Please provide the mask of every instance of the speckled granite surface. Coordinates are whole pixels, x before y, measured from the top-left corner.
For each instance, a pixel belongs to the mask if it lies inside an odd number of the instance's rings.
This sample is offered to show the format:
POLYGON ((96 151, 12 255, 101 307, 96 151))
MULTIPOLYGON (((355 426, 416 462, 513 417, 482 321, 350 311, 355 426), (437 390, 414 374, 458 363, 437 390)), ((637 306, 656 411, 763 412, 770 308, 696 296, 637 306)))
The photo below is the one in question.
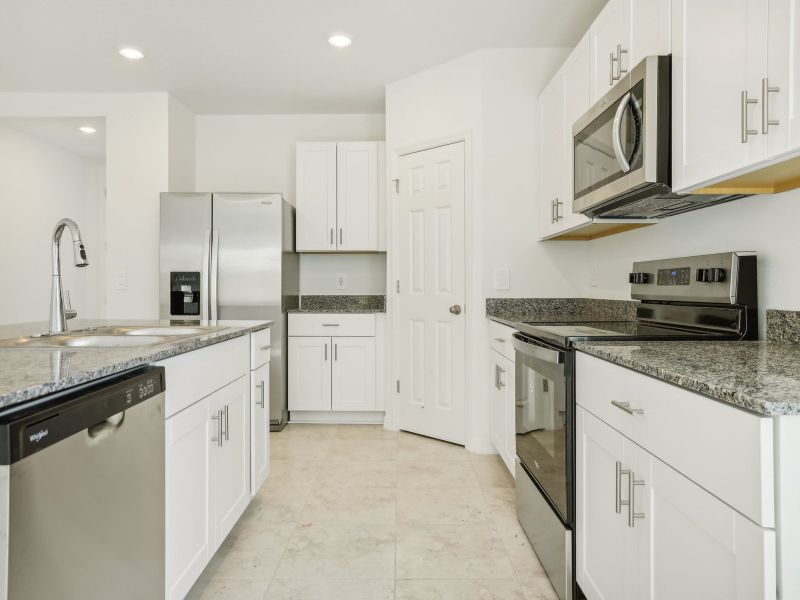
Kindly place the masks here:
POLYGON ((782 343, 753 341, 703 342, 696 341, 623 342, 581 342, 575 345, 578 350, 676 385, 763 415, 800 415, 800 347, 782 343))
POLYGON ((766 327, 766 340, 791 344, 800 344, 800 311, 776 310, 767 310, 766 313, 767 322, 766 327))
POLYGON ((300 301, 300 308, 289 310, 290 313, 302 312, 329 313, 370 313, 385 312, 385 303, 386 297, 382 295, 302 295, 300 301))
MULTIPOLYGON (((227 340, 269 327, 271 321, 220 321, 215 324, 226 329, 196 336, 184 337, 153 346, 118 348, 8 348, 0 349, 0 409, 64 389, 227 340)), ((29 323, 16 325, 0 326, 0 340, 47 332, 47 323, 29 323)), ((70 321, 70 329, 74 331, 80 329, 110 325, 137 325, 154 326, 167 324, 159 321, 115 320, 91 321, 70 321)))
POLYGON ((579 298, 486 298, 486 311, 487 317, 498 322, 511 326, 520 321, 546 321, 550 322, 569 321, 633 321, 636 317, 637 301, 579 298))

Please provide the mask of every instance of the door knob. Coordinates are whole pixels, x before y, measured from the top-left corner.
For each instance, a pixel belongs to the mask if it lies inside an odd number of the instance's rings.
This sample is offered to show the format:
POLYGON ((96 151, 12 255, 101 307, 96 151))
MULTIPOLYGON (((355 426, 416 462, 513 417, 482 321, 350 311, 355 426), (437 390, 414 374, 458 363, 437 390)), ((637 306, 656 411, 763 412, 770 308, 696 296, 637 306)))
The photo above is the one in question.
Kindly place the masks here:
POLYGON ((457 315, 461 314, 462 310, 461 306, 457 304, 451 306, 449 310, 452 314, 457 315))

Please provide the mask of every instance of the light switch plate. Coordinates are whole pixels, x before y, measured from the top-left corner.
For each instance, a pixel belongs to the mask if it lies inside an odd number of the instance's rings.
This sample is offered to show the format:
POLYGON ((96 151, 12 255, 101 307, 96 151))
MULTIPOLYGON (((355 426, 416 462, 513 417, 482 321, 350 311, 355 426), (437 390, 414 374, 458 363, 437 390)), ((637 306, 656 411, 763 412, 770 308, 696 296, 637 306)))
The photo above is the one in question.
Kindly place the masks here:
POLYGON ((500 291, 506 291, 510 289, 510 269, 506 268, 494 268, 494 286, 495 290, 500 291))
POLYGON ((341 274, 341 273, 336 275, 336 289, 343 290, 347 287, 345 274, 341 274))

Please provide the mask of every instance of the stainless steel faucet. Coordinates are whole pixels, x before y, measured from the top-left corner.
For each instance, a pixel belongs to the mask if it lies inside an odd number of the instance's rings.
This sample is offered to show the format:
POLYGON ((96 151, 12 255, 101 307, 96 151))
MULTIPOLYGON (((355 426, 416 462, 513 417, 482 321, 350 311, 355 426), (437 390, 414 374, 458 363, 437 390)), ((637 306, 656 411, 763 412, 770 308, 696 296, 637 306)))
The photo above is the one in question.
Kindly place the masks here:
POLYGON ((64 218, 57 223, 52 236, 52 286, 50 312, 50 334, 57 334, 67 331, 67 319, 78 315, 70 306, 68 311, 65 311, 61 274, 60 255, 60 241, 65 227, 70 230, 73 244, 74 261, 75 267, 84 267, 89 264, 78 226, 72 219, 64 218))

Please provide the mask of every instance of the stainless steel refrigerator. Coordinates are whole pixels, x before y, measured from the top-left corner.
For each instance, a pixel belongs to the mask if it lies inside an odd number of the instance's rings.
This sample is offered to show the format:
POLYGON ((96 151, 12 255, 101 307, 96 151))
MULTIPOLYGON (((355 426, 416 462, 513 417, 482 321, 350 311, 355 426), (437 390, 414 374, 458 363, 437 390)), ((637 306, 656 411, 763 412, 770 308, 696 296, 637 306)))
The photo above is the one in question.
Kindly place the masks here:
POLYGON ((298 307, 299 298, 299 262, 294 243, 294 209, 278 194, 234 193, 162 193, 160 211, 160 318, 174 322, 232 320, 272 320, 270 378, 270 422, 272 430, 281 430, 288 420, 287 401, 287 310, 298 307))

